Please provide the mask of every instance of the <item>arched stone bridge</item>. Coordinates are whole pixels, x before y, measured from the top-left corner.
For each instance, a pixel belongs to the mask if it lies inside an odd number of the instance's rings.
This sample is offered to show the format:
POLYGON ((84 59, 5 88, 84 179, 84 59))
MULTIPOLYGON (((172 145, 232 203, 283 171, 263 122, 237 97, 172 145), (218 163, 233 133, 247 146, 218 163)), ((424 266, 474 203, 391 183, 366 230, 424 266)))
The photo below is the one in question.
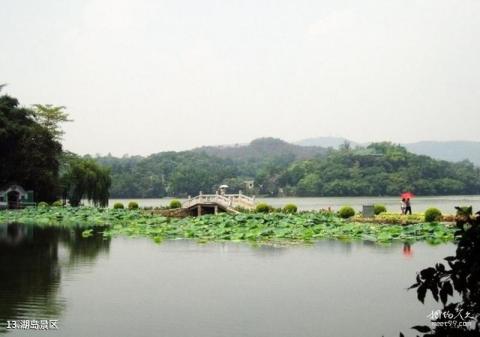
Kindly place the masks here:
POLYGON ((203 214, 216 214, 220 212, 225 212, 234 214, 239 213, 238 208, 246 209, 250 210, 255 208, 255 197, 251 197, 241 194, 243 193, 233 194, 204 194, 200 193, 197 197, 190 198, 183 204, 183 208, 187 210, 190 215, 199 216, 203 214))

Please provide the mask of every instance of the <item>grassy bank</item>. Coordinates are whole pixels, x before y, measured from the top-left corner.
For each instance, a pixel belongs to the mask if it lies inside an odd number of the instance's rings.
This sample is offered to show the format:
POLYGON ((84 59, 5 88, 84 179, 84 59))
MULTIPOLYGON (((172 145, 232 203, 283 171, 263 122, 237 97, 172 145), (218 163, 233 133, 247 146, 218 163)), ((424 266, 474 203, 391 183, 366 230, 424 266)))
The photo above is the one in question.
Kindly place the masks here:
POLYGON ((309 212, 294 214, 272 213, 263 214, 207 215, 200 217, 179 219, 166 217, 139 210, 88 208, 43 207, 45 208, 29 208, 17 211, 0 211, 0 224, 17 223, 29 225, 52 226, 85 226, 85 235, 89 235, 91 227, 106 226, 102 235, 111 236, 121 235, 150 237, 157 242, 167 239, 193 239, 201 242, 216 241, 246 241, 262 243, 269 242, 282 242, 286 243, 307 242, 324 239, 355 240, 365 240, 385 244, 395 241, 411 242, 424 241, 435 244, 454 240, 454 229, 439 223, 421 223, 402 226, 373 223, 364 223, 341 219, 332 213, 318 212, 309 212))

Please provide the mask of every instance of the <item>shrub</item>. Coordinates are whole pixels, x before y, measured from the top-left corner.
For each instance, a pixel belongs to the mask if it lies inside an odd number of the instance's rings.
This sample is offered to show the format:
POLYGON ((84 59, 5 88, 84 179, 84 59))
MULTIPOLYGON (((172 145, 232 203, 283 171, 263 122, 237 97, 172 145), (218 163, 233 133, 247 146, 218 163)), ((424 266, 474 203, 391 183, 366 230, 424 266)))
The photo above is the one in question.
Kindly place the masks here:
POLYGON ((44 202, 39 202, 37 205, 37 207, 48 207, 49 206, 48 203, 44 202))
POLYGON ((266 203, 260 203, 256 205, 255 211, 259 213, 268 213, 272 211, 274 209, 271 206, 266 203))
POLYGON ((133 201, 130 201, 128 204, 128 209, 133 210, 138 209, 139 207, 138 203, 133 201))
POLYGON ((352 207, 348 206, 342 206, 338 212, 338 215, 342 218, 346 219, 351 217, 355 215, 355 211, 352 207))
POLYGON ((123 203, 119 202, 115 202, 113 206, 114 209, 124 209, 124 207, 123 203))
POLYGON ((430 208, 425 211, 425 221, 428 222, 433 222, 441 220, 442 216, 442 214, 440 210, 436 208, 430 208))
POLYGON ((375 204, 374 207, 374 213, 375 215, 379 215, 379 214, 387 212, 387 210, 385 206, 380 204, 375 204))
POLYGON ((51 206, 56 207, 61 207, 63 206, 63 202, 60 200, 56 200, 58 201, 54 201, 51 205, 51 206))
POLYGON ((172 199, 174 200, 171 200, 169 204, 169 208, 174 209, 180 208, 182 207, 182 203, 178 200, 176 199, 172 199))
POLYGON ((294 204, 289 203, 291 204, 286 204, 283 208, 283 212, 286 213, 297 213, 298 207, 294 204))

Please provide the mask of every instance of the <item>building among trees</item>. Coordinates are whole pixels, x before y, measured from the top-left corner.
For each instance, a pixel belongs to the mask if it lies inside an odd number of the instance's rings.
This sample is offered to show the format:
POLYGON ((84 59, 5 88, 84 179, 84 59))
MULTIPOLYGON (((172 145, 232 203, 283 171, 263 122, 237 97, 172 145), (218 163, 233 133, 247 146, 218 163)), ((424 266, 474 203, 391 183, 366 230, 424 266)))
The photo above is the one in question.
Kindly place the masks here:
POLYGON ((28 206, 35 205, 34 200, 34 192, 31 190, 25 190, 22 186, 15 184, 10 184, 0 189, 0 208, 4 208, 13 209, 22 208, 28 206))

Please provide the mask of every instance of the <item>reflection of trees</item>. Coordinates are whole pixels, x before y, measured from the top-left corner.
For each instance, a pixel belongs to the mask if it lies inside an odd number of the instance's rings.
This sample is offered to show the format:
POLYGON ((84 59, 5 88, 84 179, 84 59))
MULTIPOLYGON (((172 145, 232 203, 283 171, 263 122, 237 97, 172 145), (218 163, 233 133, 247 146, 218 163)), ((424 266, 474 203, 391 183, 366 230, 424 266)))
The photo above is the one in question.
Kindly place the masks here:
POLYGON ((67 232, 65 231, 62 236, 62 244, 69 248, 69 265, 74 266, 80 263, 88 261, 94 261, 100 253, 108 253, 110 245, 110 239, 104 238, 99 233, 103 228, 97 226, 94 230, 94 235, 90 237, 86 238, 82 236, 83 229, 78 228, 67 232))
POLYGON ((27 238, 20 242, 16 239, 13 244, 9 238, 13 235, 17 238, 22 229, 10 224, 6 237, 4 235, 0 243, 0 320, 4 324, 6 320, 18 319, 24 315, 25 306, 33 300, 40 310, 39 314, 47 316, 56 315, 60 312, 61 303, 53 299, 60 280, 60 275, 57 260, 57 252, 58 238, 53 229, 33 230, 34 241, 27 238))
POLYGON ((0 332, 5 331, 6 320, 33 319, 58 319, 65 305, 63 301, 57 297, 57 293, 61 279, 61 269, 58 259, 58 248, 60 243, 67 247, 70 256, 68 264, 72 266, 85 259, 93 260, 102 252, 108 252, 110 242, 97 235, 87 238, 82 237, 80 228, 73 229, 29 227, 17 225, 0 226, 0 332))

